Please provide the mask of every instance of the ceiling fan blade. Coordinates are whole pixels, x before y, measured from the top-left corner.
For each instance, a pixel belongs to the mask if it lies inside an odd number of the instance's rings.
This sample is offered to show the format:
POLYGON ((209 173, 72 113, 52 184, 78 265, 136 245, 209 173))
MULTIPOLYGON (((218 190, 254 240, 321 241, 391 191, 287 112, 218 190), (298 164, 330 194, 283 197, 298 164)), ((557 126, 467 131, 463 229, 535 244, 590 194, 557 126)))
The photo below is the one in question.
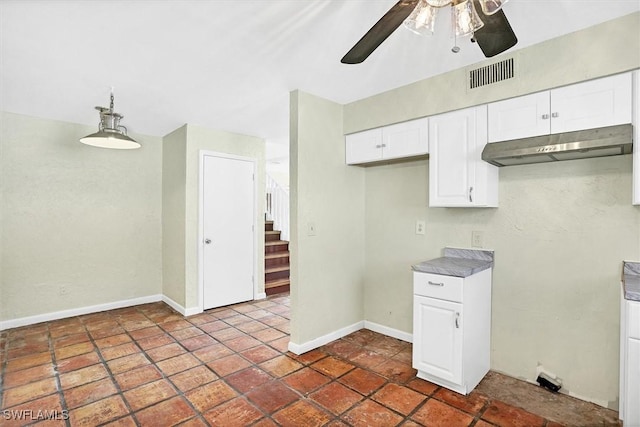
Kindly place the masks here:
POLYGON ((400 0, 361 38, 341 60, 341 63, 350 64, 356 64, 361 63, 385 40, 396 30, 411 13, 417 4, 419 0, 400 0))
POLYGON ((518 40, 502 9, 492 15, 485 15, 482 10, 478 0, 474 0, 474 5, 481 19, 484 23, 484 26, 475 32, 473 37, 481 49, 485 57, 489 58, 501 53, 516 45, 518 40))

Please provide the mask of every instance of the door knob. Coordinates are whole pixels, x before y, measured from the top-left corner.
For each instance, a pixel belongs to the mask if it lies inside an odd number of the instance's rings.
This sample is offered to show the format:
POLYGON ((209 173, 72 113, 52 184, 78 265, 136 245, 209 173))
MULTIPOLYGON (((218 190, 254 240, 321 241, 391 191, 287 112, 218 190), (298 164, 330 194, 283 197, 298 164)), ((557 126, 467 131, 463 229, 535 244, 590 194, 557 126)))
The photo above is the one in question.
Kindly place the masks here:
POLYGON ((204 243, 208 245, 209 244, 211 243, 211 239, 205 239, 204 243))

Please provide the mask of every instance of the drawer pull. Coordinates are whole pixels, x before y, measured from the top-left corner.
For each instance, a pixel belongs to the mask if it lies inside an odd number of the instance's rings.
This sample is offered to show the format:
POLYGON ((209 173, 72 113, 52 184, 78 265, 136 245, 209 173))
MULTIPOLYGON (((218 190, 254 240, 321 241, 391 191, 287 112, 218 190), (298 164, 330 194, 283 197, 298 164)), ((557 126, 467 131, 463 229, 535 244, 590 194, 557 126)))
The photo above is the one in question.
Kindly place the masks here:
POLYGON ((440 287, 444 286, 444 283, 442 282, 436 282, 428 281, 428 284, 434 286, 440 286, 440 287))
POLYGON ((459 321, 460 313, 458 312, 456 312, 455 319, 455 327, 459 329, 460 325, 459 327, 459 321))

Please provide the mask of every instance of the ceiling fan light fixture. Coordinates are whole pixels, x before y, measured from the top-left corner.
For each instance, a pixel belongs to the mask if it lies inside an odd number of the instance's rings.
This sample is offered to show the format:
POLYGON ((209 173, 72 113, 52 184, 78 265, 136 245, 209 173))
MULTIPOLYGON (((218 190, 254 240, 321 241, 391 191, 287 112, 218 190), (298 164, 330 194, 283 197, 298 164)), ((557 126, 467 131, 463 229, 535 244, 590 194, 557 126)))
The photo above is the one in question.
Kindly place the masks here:
POLYGON ((503 5, 507 3, 510 0, 479 0, 482 10, 485 15, 493 15, 501 9, 503 5))
POLYGON ((484 22, 480 18, 474 6, 473 1, 466 0, 460 1, 454 1, 452 3, 451 14, 452 12, 452 24, 455 36, 463 36, 470 35, 484 26, 484 22))
POLYGON ((415 8, 409 16, 404 22, 405 27, 415 33, 421 35, 430 35, 434 33, 435 22, 438 10, 438 8, 430 5, 428 0, 419 0, 419 1, 415 8))
POLYGON ((124 117, 114 111, 114 97, 113 92, 111 92, 109 108, 96 106, 95 108, 100 112, 100 120, 98 132, 86 136, 78 140, 83 144, 101 148, 118 149, 136 149, 142 147, 139 143, 127 135, 127 130, 125 126, 120 125, 120 120, 124 117))
POLYGON ((436 8, 440 8, 449 5, 453 1, 449 0, 425 0, 426 3, 431 6, 436 8))

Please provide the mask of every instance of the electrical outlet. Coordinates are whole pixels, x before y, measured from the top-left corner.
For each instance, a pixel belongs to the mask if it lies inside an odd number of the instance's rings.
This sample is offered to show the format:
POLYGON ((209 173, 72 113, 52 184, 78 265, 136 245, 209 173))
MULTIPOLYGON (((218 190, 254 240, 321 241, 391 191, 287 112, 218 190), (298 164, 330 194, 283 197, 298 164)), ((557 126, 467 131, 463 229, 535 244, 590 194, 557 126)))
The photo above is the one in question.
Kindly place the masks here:
POLYGON ((316 234, 316 227, 315 223, 311 222, 310 221, 307 225, 307 235, 310 236, 315 236, 316 234))
POLYGON ((68 289, 66 285, 60 285, 59 288, 59 295, 63 296, 68 295, 68 289))
POLYGON ((483 246, 483 232, 481 231, 472 231, 472 241, 471 243, 472 247, 482 248, 483 246))
POLYGON ((424 235, 425 233, 425 229, 426 225, 425 221, 423 221, 417 220, 415 226, 415 233, 418 235, 424 235))

